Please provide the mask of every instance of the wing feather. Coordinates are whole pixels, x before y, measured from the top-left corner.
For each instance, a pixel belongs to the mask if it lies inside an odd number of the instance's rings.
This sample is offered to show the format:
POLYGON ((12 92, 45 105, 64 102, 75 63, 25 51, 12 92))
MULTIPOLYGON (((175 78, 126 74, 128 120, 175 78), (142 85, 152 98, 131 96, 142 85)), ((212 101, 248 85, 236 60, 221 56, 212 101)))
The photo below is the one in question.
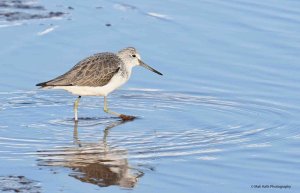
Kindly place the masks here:
POLYGON ((121 66, 122 62, 120 58, 116 55, 112 53, 100 53, 89 57, 77 63, 74 67, 64 74, 56 78, 49 81, 37 84, 37 86, 43 86, 41 87, 50 86, 90 86, 94 87, 106 85, 111 79, 114 75, 114 74, 118 72, 121 66))

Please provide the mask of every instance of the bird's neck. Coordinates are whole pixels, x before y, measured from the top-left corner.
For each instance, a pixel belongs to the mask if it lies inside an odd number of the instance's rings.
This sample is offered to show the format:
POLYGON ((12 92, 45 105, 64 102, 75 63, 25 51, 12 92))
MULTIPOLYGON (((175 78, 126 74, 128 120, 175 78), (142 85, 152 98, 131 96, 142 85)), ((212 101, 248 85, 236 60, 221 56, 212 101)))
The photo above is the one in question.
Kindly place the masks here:
POLYGON ((122 61, 123 62, 123 66, 124 70, 126 70, 128 78, 131 76, 131 72, 132 72, 133 65, 130 64, 132 63, 125 58, 127 57, 122 57, 122 55, 123 54, 119 53, 117 54, 122 61))
POLYGON ((127 73, 128 79, 130 78, 132 71, 133 66, 129 65, 126 65, 126 62, 124 66, 127 73))

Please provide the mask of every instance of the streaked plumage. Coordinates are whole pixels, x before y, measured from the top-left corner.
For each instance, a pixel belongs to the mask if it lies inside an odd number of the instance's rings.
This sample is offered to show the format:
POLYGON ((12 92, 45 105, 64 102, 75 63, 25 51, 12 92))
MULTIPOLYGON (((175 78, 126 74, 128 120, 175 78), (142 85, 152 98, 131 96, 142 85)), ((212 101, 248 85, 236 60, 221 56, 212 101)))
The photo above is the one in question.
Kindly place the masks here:
POLYGON ((74 67, 64 74, 54 79, 41 83, 37 84, 37 86, 43 86, 41 87, 52 86, 83 86, 98 87, 106 85, 111 79, 120 69, 125 67, 122 64, 122 60, 116 54, 112 53, 98 53, 87 58, 77 63, 74 67))

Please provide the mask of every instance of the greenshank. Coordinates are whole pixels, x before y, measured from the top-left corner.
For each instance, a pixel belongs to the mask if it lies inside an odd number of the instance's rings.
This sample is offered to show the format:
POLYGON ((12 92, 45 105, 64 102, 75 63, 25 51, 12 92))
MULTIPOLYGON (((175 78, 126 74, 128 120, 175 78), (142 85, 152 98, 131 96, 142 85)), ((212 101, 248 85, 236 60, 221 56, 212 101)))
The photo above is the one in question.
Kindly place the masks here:
POLYGON ((125 120, 130 120, 136 118, 133 116, 125 115, 109 110, 107 103, 107 96, 113 91, 121 86, 128 81, 131 75, 132 69, 135 66, 141 66, 162 76, 162 74, 142 61, 140 55, 135 48, 131 47, 123 49, 116 53, 105 52, 103 53, 98 53, 84 59, 78 63, 71 69, 69 71, 58 77, 48 81, 36 84, 36 86, 41 86, 42 88, 55 89, 63 89, 79 96, 74 103, 74 120, 78 122, 78 107, 81 96, 104 96, 104 112, 117 116, 125 120))

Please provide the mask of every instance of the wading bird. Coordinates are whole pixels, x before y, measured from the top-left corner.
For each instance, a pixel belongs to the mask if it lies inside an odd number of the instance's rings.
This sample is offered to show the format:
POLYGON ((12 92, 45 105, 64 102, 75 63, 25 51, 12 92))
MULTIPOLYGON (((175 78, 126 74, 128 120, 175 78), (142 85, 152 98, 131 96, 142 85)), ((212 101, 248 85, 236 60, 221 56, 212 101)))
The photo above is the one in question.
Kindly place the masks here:
POLYGON ((116 53, 111 53, 107 52, 103 53, 98 53, 84 59, 78 63, 70 70, 64 74, 46 82, 39 83, 35 86, 41 86, 42 88, 57 89, 64 89, 78 96, 74 104, 74 116, 75 121, 78 121, 78 107, 81 96, 104 96, 104 111, 107 113, 112 114, 121 118, 124 120, 130 120, 136 118, 133 116, 125 115, 109 110, 107 103, 107 96, 113 91, 128 81, 131 75, 132 69, 135 66, 142 66, 162 76, 162 74, 143 62, 139 54, 136 49, 132 47, 123 49, 116 53))

